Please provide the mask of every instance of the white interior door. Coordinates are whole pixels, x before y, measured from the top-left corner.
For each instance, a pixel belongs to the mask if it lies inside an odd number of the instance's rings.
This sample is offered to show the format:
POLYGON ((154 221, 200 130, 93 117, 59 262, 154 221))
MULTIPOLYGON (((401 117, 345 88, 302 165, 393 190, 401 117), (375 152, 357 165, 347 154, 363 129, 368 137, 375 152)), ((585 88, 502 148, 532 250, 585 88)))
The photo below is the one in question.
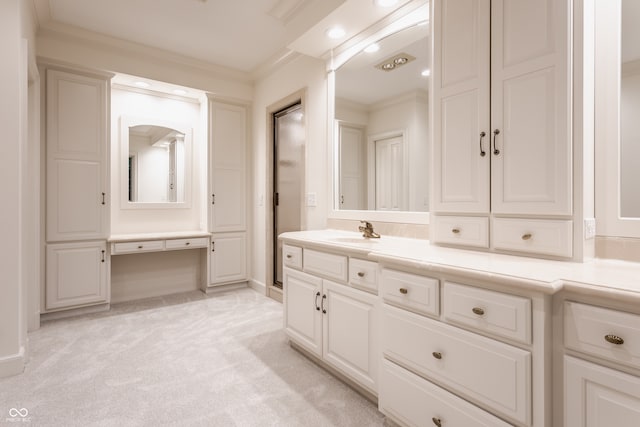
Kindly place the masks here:
POLYGON ((375 178, 376 210, 389 211, 403 211, 408 209, 406 193, 407 186, 405 176, 406 169, 404 163, 404 143, 402 135, 375 141, 375 178))
POLYGON ((357 210, 366 209, 366 188, 365 181, 366 171, 363 129, 339 123, 339 130, 340 156, 339 163, 339 189, 340 193, 339 205, 340 209, 353 210, 357 210))

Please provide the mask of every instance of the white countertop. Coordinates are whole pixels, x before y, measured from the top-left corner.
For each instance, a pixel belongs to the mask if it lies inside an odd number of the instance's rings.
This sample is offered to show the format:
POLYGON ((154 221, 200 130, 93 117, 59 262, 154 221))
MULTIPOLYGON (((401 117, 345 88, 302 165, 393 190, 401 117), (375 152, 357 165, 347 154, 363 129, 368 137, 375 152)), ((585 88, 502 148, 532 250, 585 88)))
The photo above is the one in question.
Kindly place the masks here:
POLYGON ((335 250, 345 250, 381 263, 391 263, 429 271, 454 273, 459 275, 487 279, 500 283, 516 283, 520 286, 548 294, 552 294, 564 289, 615 298, 637 298, 640 303, 640 263, 614 260, 594 259, 583 263, 548 260, 443 247, 432 245, 426 240, 383 236, 379 239, 364 239, 360 233, 336 230, 313 230, 280 234, 280 239, 290 244, 313 245, 335 250))
POLYGON ((184 238, 210 237, 211 233, 205 231, 197 230, 195 231, 160 232, 146 233, 118 234, 112 235, 108 238, 108 242, 124 242, 131 241, 154 240, 179 239, 184 238))

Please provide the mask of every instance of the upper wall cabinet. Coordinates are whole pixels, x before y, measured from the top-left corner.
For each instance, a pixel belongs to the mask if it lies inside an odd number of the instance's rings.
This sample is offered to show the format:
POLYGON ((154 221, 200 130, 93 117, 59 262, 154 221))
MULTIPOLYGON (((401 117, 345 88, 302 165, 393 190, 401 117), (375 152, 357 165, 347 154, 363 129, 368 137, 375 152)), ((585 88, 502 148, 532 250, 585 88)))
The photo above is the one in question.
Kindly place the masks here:
MULTIPOLYGON (((434 180, 432 209, 436 231, 433 235, 436 240, 453 243, 464 234, 463 227, 450 227, 452 221, 446 220, 448 230, 438 230, 438 214, 468 214, 505 217, 539 215, 572 216, 572 181, 571 100, 569 62, 569 2, 553 0, 530 2, 512 2, 496 0, 435 0, 433 6, 434 57, 433 62, 433 120, 434 180)), ((475 236, 493 236, 497 232, 503 240, 502 223, 491 221, 493 231, 477 229, 488 227, 490 222, 486 220, 474 223, 475 236)), ((524 246, 515 250, 536 252, 534 242, 536 235, 519 229, 513 240, 523 240, 524 246)), ((562 224, 562 233, 569 228, 569 251, 562 242, 562 249, 550 255, 570 256, 570 225, 562 224)), ((487 237, 475 246, 494 247, 487 237)))
POLYGON ((107 238, 108 230, 107 182, 108 170, 107 148, 108 128, 108 99, 109 77, 67 71, 48 68, 46 72, 46 130, 47 152, 47 241, 63 241, 107 238))

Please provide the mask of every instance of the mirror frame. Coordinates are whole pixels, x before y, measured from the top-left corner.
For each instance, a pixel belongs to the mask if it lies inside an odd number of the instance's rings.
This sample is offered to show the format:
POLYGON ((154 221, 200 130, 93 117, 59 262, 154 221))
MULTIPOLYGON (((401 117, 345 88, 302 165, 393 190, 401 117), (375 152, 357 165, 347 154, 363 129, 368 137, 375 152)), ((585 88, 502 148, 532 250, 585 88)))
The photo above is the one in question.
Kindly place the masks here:
MULTIPOLYGON (((425 12, 427 17, 427 25, 431 25, 428 18, 428 5, 422 5, 374 32, 367 34, 362 34, 359 41, 349 46, 339 46, 327 62, 327 108, 329 169, 328 178, 329 197, 328 208, 328 219, 365 220, 396 223, 423 224, 429 224, 429 212, 391 211, 361 210, 341 210, 336 208, 339 204, 339 178, 338 161, 339 151, 336 146, 338 139, 338 128, 335 117, 335 71, 351 58, 359 53, 367 46, 384 38, 425 21, 425 12)), ((431 102, 432 84, 431 79, 429 79, 429 99, 431 102)), ((426 119, 431 122, 430 114, 426 119)), ((426 185, 430 185, 427 181, 426 185)))
POLYGON ((119 182, 120 194, 120 209, 186 209, 191 208, 192 195, 193 191, 192 183, 193 171, 192 161, 193 153, 193 147, 192 128, 187 124, 173 122, 155 118, 136 117, 124 115, 120 117, 120 137, 119 154, 118 158, 120 165, 120 178, 119 182), (185 135, 184 139, 185 149, 185 163, 184 167, 185 173, 185 190, 184 201, 180 202, 130 202, 128 199, 128 167, 129 145, 129 128, 139 125, 148 125, 157 126, 174 129, 185 135))

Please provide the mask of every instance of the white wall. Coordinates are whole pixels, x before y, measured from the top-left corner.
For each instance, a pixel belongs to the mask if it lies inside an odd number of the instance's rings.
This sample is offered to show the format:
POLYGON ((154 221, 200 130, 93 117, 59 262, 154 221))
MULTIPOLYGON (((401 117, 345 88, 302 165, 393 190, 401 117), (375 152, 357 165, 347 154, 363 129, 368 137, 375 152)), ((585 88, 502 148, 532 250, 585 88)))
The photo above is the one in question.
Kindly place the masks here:
POLYGON ((198 103, 117 88, 113 88, 111 94, 111 234, 206 230, 206 219, 203 214, 202 204, 206 201, 206 173, 198 159, 206 156, 207 137, 206 124, 202 120, 201 108, 206 108, 198 103), (120 167, 124 156, 121 151, 121 120, 123 116, 138 117, 189 125, 193 129, 192 158, 191 179, 192 187, 191 206, 187 208, 161 208, 127 209, 122 207, 121 180, 120 167))
POLYGON ((253 111, 251 161, 253 174, 253 189, 250 206, 253 216, 251 231, 251 256, 250 263, 253 267, 251 274, 251 279, 261 285, 268 285, 272 279, 267 276, 267 254, 270 253, 271 237, 267 235, 270 226, 268 222, 268 213, 271 208, 271 198, 269 186, 268 165, 271 154, 268 120, 268 108, 301 89, 306 91, 304 102, 306 134, 305 175, 305 193, 316 193, 317 207, 304 207, 302 222, 306 229, 321 229, 326 227, 328 194, 327 157, 327 82, 324 61, 300 55, 275 72, 257 81, 255 85, 253 111))
POLYGON ((0 47, 5 63, 0 69, 0 125, 3 130, 3 137, 0 143, 0 179, 5 185, 0 186, 0 198, 2 202, 0 213, 0 275, 0 377, 16 374, 24 369, 27 346, 27 302, 28 298, 26 253, 25 249, 28 245, 28 228, 33 225, 25 222, 27 218, 35 217, 31 211, 34 207, 27 198, 29 167, 32 159, 27 158, 30 152, 28 148, 29 130, 27 116, 29 112, 28 93, 28 67, 30 55, 29 44, 35 37, 29 7, 20 0, 5 0, 0 3, 0 47))

